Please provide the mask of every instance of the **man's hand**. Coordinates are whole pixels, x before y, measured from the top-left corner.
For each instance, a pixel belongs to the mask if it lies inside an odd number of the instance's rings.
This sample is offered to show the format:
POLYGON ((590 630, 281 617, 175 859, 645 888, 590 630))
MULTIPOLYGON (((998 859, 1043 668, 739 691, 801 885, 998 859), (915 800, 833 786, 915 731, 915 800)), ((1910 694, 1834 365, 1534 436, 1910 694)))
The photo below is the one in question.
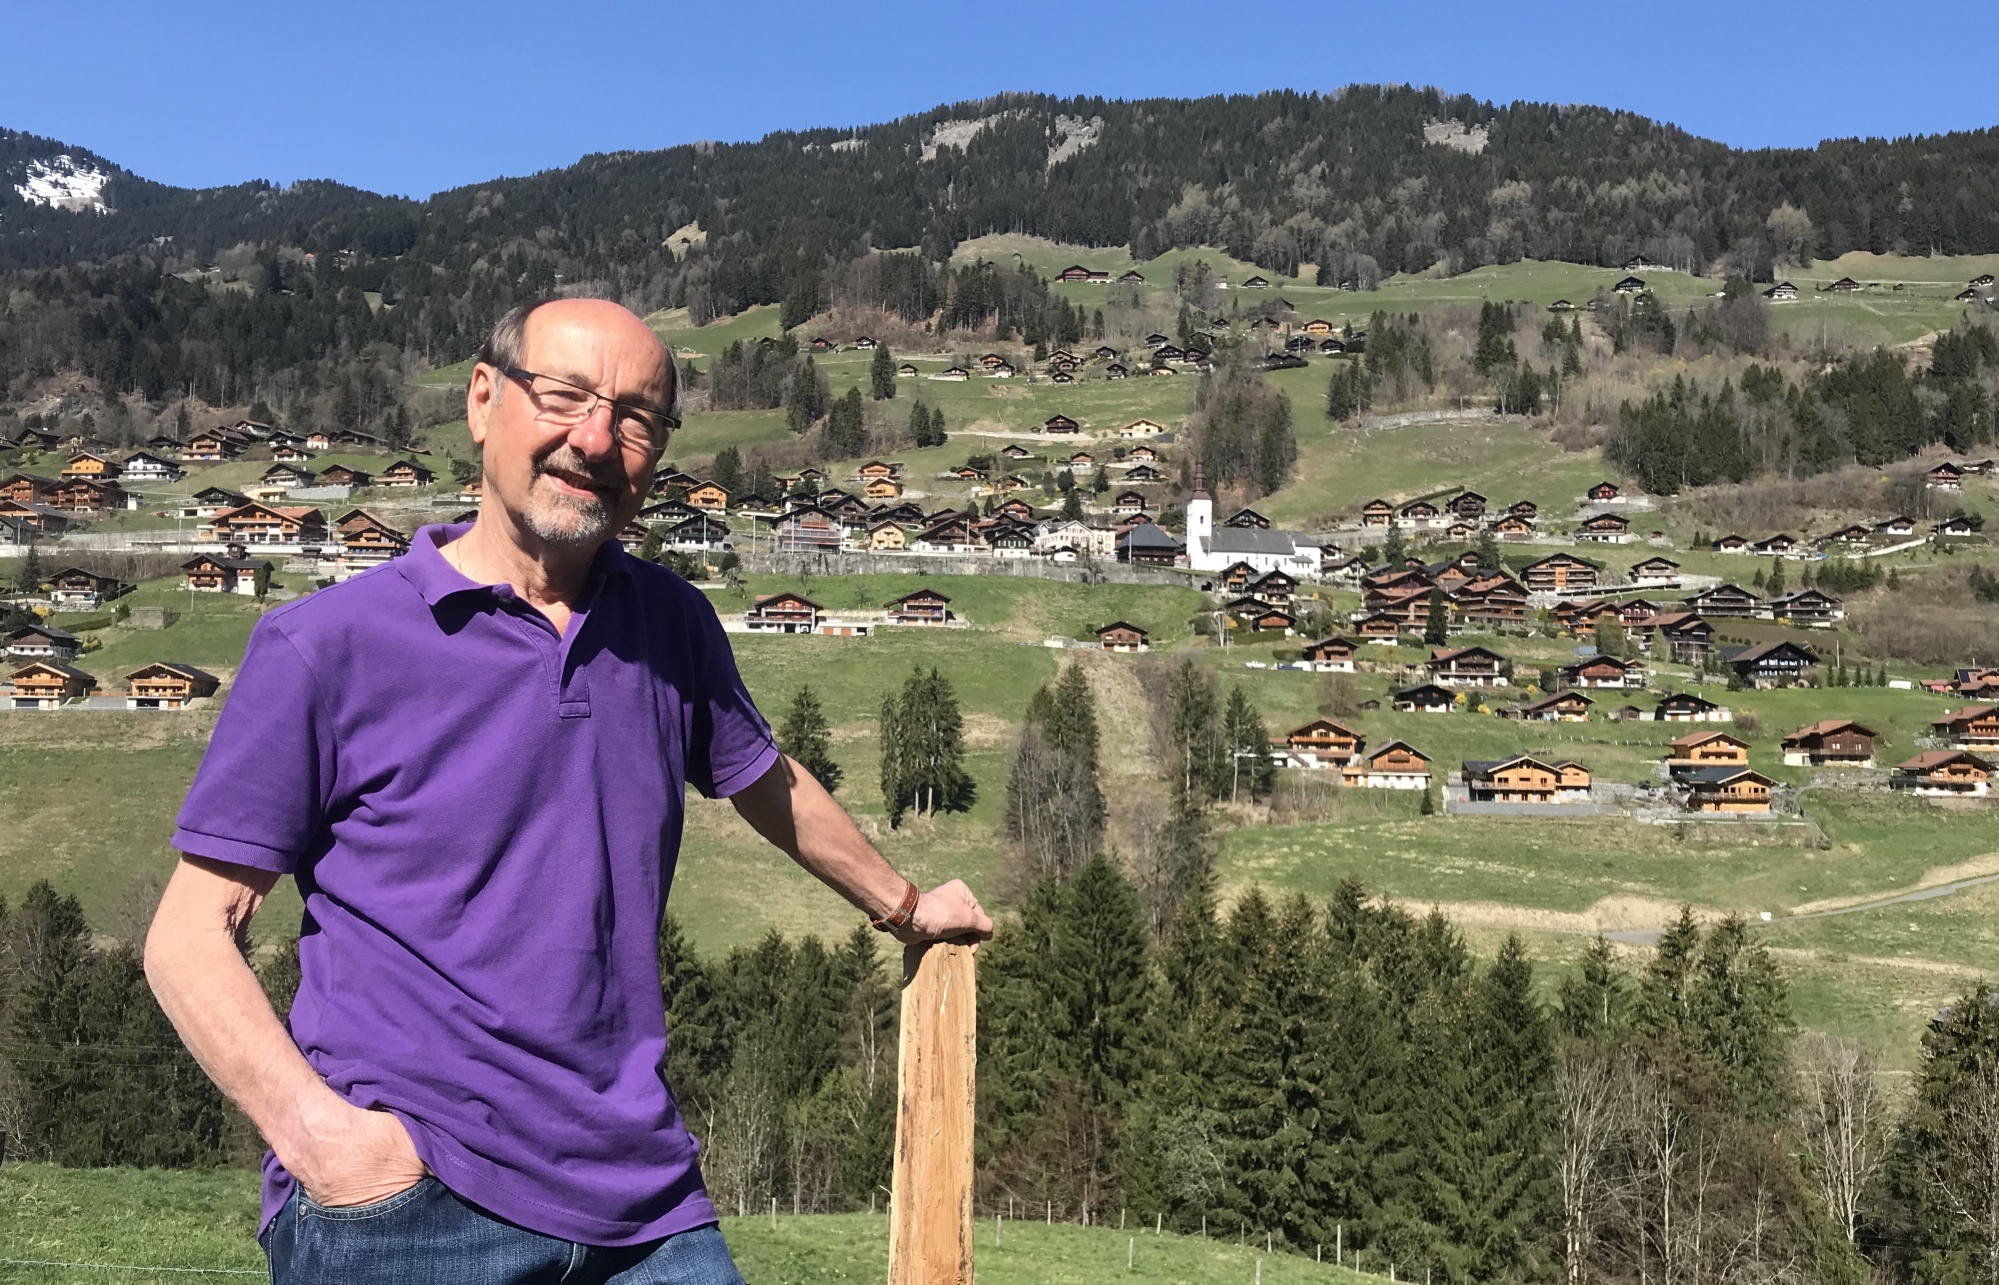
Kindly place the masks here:
POLYGON ((955 879, 929 892, 921 894, 909 925, 892 933, 896 939, 906 945, 945 940, 971 944, 975 950, 978 942, 990 938, 994 925, 964 881, 955 879))
POLYGON ((329 1092, 300 1111, 298 1141, 278 1157, 313 1202, 326 1207, 347 1207, 374 1203, 412 1187, 428 1173, 401 1121, 389 1112, 356 1108, 329 1092))

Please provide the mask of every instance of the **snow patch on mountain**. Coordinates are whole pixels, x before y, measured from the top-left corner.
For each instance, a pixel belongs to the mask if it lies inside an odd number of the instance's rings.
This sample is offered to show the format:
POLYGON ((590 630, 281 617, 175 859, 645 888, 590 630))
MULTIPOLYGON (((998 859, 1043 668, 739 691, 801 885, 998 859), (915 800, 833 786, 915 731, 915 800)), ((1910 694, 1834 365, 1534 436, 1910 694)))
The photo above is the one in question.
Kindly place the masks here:
POLYGON ((25 167, 25 182, 16 184, 14 189, 26 202, 73 211, 113 212, 103 199, 103 191, 114 175, 87 162, 80 162, 68 154, 62 154, 48 160, 31 160, 25 167))

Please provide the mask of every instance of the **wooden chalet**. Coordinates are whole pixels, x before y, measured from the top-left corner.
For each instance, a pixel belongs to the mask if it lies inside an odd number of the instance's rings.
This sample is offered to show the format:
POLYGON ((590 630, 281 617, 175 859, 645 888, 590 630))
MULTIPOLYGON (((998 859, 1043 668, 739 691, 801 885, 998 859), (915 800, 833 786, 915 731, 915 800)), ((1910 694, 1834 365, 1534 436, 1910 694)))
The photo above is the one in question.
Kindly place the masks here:
POLYGON ((374 480, 371 474, 353 466, 337 464, 327 467, 318 477, 319 484, 323 486, 346 487, 352 490, 364 489, 372 485, 374 480))
POLYGON ((1423 683, 1408 687, 1394 693, 1391 699, 1391 707, 1399 712, 1446 714, 1453 712, 1456 707, 1456 695, 1447 688, 1436 683, 1423 683))
POLYGON ((1165 474, 1155 465, 1148 463, 1139 463, 1127 469, 1123 479, 1128 483, 1151 483, 1164 480, 1165 474))
POLYGON ((1994 766, 1993 761, 1964 749, 1938 749, 1924 752, 1899 764, 1890 787, 1916 795, 1930 797, 1986 797, 1990 795, 1994 766))
POLYGON ((863 494, 867 499, 876 500, 899 499, 903 494, 904 489, 901 482, 893 478, 882 477, 870 479, 863 484, 863 494))
POLYGON ((1115 621, 1094 631, 1102 651, 1135 653, 1147 651, 1148 631, 1124 621, 1115 621))
POLYGON ((1715 766, 1690 770, 1677 778, 1687 790, 1686 807, 1689 811, 1742 814, 1764 814, 1770 811, 1773 780, 1745 766, 1715 766))
POLYGON ((217 429, 194 433, 181 447, 181 457, 184 462, 220 462, 235 458, 248 448, 249 442, 226 430, 217 429))
POLYGON ((1247 592, 1251 596, 1273 606, 1286 607, 1292 602, 1296 588, 1296 581, 1290 576, 1280 571, 1273 571, 1267 573, 1247 586, 1247 592))
POLYGON ((730 493, 727 489, 712 481, 701 480, 688 487, 683 501, 694 509, 712 512, 723 512, 729 507, 730 493))
POLYGON ((1337 636, 1309 644, 1301 650, 1301 661, 1315 670, 1325 672, 1354 672, 1354 662, 1359 644, 1353 639, 1337 636))
POLYGON ((1514 514, 1506 514, 1492 524, 1492 529, 1499 538, 1523 539, 1533 536, 1535 528, 1531 520, 1514 514))
POLYGON ((1067 283, 1109 282, 1109 273, 1090 270, 1080 265, 1071 265, 1057 274, 1056 281, 1067 283))
POLYGON ((1140 418, 1129 422, 1119 430, 1119 437, 1124 438, 1150 438, 1157 437, 1168 431, 1164 425, 1146 418, 1140 418))
POLYGON ((56 479, 36 475, 17 472, 8 477, 4 483, 0 483, 0 497, 23 505, 44 503, 60 485, 56 479))
POLYGON ((1787 639, 1749 646, 1727 647, 1721 650, 1721 658, 1745 683, 1760 689, 1791 685, 1801 680, 1810 668, 1819 663, 1818 655, 1803 645, 1787 639))
POLYGON ((410 545, 410 536, 371 515, 363 513, 353 520, 341 522, 337 530, 337 538, 341 545, 343 561, 351 565, 372 564, 383 562, 408 552, 410 545))
POLYGON ((1417 500, 1403 506, 1397 510, 1396 516, 1398 520, 1406 524, 1417 526, 1427 525, 1440 515, 1439 507, 1424 500, 1417 500))
POLYGON ((1954 492, 1962 492, 1964 470, 1956 464, 1946 461, 1931 469, 1925 476, 1925 485, 1930 488, 1954 492))
POLYGON ((1573 689, 1548 694, 1504 711, 1504 715, 1528 721, 1569 722, 1587 722, 1594 701, 1582 692, 1573 689))
POLYGON ((1670 773, 1676 778, 1686 772, 1718 767, 1747 767, 1749 748, 1747 741, 1730 733, 1714 730, 1704 730, 1679 737, 1670 742, 1665 762, 1670 773))
POLYGON ((1070 455, 1065 462, 1065 466, 1073 476, 1088 476, 1094 471, 1096 463, 1094 456, 1085 451, 1079 451, 1070 455))
POLYGON ((312 545, 325 542, 328 533, 325 517, 319 509, 310 506, 290 507, 252 502, 235 508, 217 512, 207 525, 207 534, 213 542, 227 544, 312 545))
POLYGON ((1781 745, 1783 760, 1789 766, 1849 766, 1872 767, 1874 763, 1874 743, 1877 733, 1849 719, 1827 719, 1805 726, 1784 737, 1781 745))
POLYGON ((44 623, 18 627, 8 633, 4 652, 11 658, 66 660, 76 657, 81 649, 81 639, 69 632, 44 623))
POLYGON ((1682 600, 1682 604, 1688 612, 1711 618, 1748 618, 1758 614, 1764 603, 1758 595, 1733 584, 1722 584, 1696 593, 1682 600))
POLYGON ((928 588, 919 588, 885 604, 891 623, 905 625, 944 625, 953 618, 949 609, 950 597, 928 588))
POLYGON ((9 499, 0 499, 0 523, 5 523, 11 534, 7 542, 19 544, 21 536, 35 537, 64 534, 76 523, 72 515, 42 504, 22 503, 9 499))
POLYGON ((1395 508, 1385 500, 1377 499, 1369 502, 1361 508, 1362 527, 1389 527, 1394 519, 1395 508))
POLYGON ((1528 595, 1524 586, 1503 573, 1471 579, 1451 596, 1452 607, 1467 625, 1497 627, 1524 625, 1527 619, 1528 595))
POLYGON ((1410 627, 1401 615, 1393 612, 1378 610, 1363 614, 1353 621, 1354 632, 1363 639, 1375 644, 1394 644, 1401 633, 1409 631, 1410 627))
POLYGON ((1574 536, 1578 541, 1601 543, 1627 543, 1631 540, 1629 519, 1614 513, 1604 513, 1587 518, 1577 529, 1574 536))
POLYGON ((1120 515, 1143 515, 1146 511, 1147 500, 1143 494, 1135 490, 1128 490, 1117 495, 1113 502, 1113 511, 1120 515))
POLYGON ((1748 545, 1747 552, 1757 556, 1790 557, 1800 553, 1800 546, 1797 540, 1786 533, 1779 533, 1753 542, 1748 545))
POLYGON ((48 506, 61 511, 84 513, 115 510, 130 507, 127 494, 118 481, 100 481, 87 478, 69 478, 60 481, 47 500, 48 506))
POLYGON ((1065 415, 1057 414, 1048 418, 1039 429, 1044 433, 1056 435, 1074 435, 1080 433, 1080 426, 1077 421, 1065 415))
POLYGON ((844 527, 837 516, 816 505, 806 505, 791 510, 780 517, 774 525, 774 541, 778 550, 789 551, 834 552, 839 550, 844 540, 844 527))
POLYGON ((273 463, 259 478, 259 483, 291 489, 295 489, 312 485, 316 479, 315 473, 291 463, 273 463))
POLYGON ((869 527, 866 536, 866 547, 871 552, 897 552, 907 548, 908 534, 900 524, 889 521, 880 521, 869 527))
POLYGON ((392 488, 413 488, 431 485, 436 480, 433 471, 411 459, 406 458, 397 461, 384 469, 377 479, 378 486, 392 488))
POLYGON ((128 591, 132 587, 114 577, 97 573, 81 567, 68 567, 56 572, 48 578, 51 602, 57 605, 78 608, 91 608, 111 600, 128 591))
POLYGON ((1712 541, 1711 546, 1716 552, 1734 554, 1744 554, 1748 552, 1751 542, 1744 536, 1733 533, 1712 541))
POLYGON ((1587 767, 1571 761, 1551 763, 1529 755, 1517 755, 1509 759, 1484 761, 1464 761, 1460 767, 1469 802, 1544 805, 1588 801, 1592 777, 1587 767))
POLYGON ((257 572, 261 569, 268 574, 273 568, 271 562, 244 558, 200 554, 181 564, 186 591, 193 593, 253 594, 257 572))
POLYGON ((1897 516, 1876 525, 1873 530, 1879 534, 1889 536, 1909 536, 1914 534, 1916 527, 1915 521, 1907 516, 1897 516))
MULTIPOLYGON (((1933 729, 1940 736, 1948 739, 1954 748, 1992 751, 1999 750, 1999 705, 1975 704, 1944 714, 1932 724, 1933 729)), ((13 654, 11 643, 8 651, 13 654)))
POLYGON ((218 678, 194 666, 179 663, 158 662, 137 668, 127 678, 126 708, 173 710, 185 708, 191 700, 213 696, 220 685, 218 678))
POLYGON ((1776 284, 1762 292, 1764 297, 1774 303, 1795 301, 1798 297, 1797 287, 1789 281, 1784 281, 1776 284))
POLYGON ((11 708, 18 710, 49 710, 59 708, 68 701, 88 696, 97 689, 97 679, 88 673, 55 660, 38 660, 18 669, 11 675, 12 691, 9 697, 11 708))
POLYGON ((65 478, 82 478, 98 481, 107 481, 121 477, 123 470, 121 464, 108 456, 86 451, 75 455, 61 471, 61 476, 65 478))
POLYGON ((1674 663, 1698 666, 1703 663, 1712 645, 1713 626, 1696 612, 1672 612, 1653 615, 1636 635, 1641 644, 1655 656, 1662 653, 1674 663))
POLYGON ((1604 656, 1597 656, 1579 659, 1558 669, 1559 680, 1573 688, 1622 690, 1642 688, 1646 681, 1646 670, 1642 661, 1620 659, 1604 656))
POLYGON ((1128 270, 1116 278, 1118 284, 1143 284, 1145 280, 1144 275, 1136 270, 1128 270))
POLYGON ((1595 589, 1598 583, 1599 569, 1597 565, 1569 553, 1557 553, 1532 563, 1522 569, 1521 578, 1529 592, 1567 592, 1595 589))
POLYGON ((1933 535, 1951 537, 1968 537, 1978 533, 1979 528, 1970 517, 1960 514, 1931 525, 1933 535))
POLYGON ((756 596, 751 610, 745 613, 745 624, 751 632, 794 634, 814 633, 818 628, 824 607, 796 592, 786 591, 775 594, 756 596))
POLYGON ((1664 557, 1654 556, 1642 560, 1631 567, 1629 572, 1633 585, 1640 588, 1674 589, 1679 586, 1680 564, 1664 557))
POLYGON ((1661 698, 1653 712, 1653 721, 1693 723, 1733 721, 1732 711, 1693 693, 1680 692, 1666 695, 1661 698))
POLYGON ((1309 770, 1342 768, 1354 762, 1364 747, 1364 739, 1357 733, 1332 719, 1320 718, 1290 731, 1279 744, 1284 765, 1309 770))
POLYGON ((858 337, 854 342, 854 346, 857 350, 872 351, 878 347, 878 341, 868 336, 864 335, 858 337))
POLYGON ((1846 617, 1842 600, 1815 588, 1806 588, 1770 599, 1768 607, 1773 619, 1801 625, 1828 626, 1846 617))
POLYGON ((1403 741, 1395 740, 1341 767, 1342 786, 1346 788, 1373 788, 1427 790, 1430 782, 1430 758, 1403 741))
POLYGON ((1461 648, 1435 648, 1425 665, 1431 679, 1438 686, 1457 688, 1495 688, 1509 686, 1509 680, 1504 671, 1506 662, 1499 654, 1481 646, 1461 648))
POLYGON ((1222 523, 1226 527, 1236 529, 1261 529, 1266 530, 1270 528, 1270 519, 1252 509, 1244 508, 1238 510, 1222 523))
POLYGON ((1605 480, 1594 485, 1585 493, 1589 503, 1606 503, 1618 501, 1621 494, 1620 489, 1615 483, 1605 480))
POLYGON ((1032 451, 1015 443, 1009 443, 1000 449, 999 454, 1008 460, 1015 461, 1032 457, 1032 451))

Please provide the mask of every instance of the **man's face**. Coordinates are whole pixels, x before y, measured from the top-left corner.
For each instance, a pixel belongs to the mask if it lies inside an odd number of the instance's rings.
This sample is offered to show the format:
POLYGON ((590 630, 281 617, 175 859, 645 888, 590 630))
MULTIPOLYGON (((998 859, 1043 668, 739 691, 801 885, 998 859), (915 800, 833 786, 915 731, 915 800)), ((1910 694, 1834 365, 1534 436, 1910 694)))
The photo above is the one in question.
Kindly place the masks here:
MULTIPOLYGON (((563 426, 541 417, 525 383, 482 365, 476 366, 468 396, 468 427, 482 449, 487 503, 499 502, 515 525, 546 545, 595 548, 638 515, 663 443, 648 448, 626 440, 607 401, 579 424, 563 426)), ((672 367, 663 346, 639 318, 616 304, 591 300, 562 300, 537 308, 526 322, 521 368, 602 394, 606 398, 664 410, 671 396, 672 367)))

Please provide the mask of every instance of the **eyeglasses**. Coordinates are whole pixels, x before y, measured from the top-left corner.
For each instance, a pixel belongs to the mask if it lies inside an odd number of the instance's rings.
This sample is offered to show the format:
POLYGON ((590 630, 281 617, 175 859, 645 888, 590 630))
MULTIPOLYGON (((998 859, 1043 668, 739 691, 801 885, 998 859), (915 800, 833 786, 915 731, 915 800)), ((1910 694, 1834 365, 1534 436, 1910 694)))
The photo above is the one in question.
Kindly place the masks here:
POLYGON ((545 422, 567 427, 582 423, 593 415, 602 403, 611 407, 614 432, 622 443, 639 449, 654 450, 664 447, 670 433, 681 426, 680 419, 651 408, 609 398, 595 391, 555 377, 515 368, 501 368, 504 375, 523 384, 539 418, 545 422))

